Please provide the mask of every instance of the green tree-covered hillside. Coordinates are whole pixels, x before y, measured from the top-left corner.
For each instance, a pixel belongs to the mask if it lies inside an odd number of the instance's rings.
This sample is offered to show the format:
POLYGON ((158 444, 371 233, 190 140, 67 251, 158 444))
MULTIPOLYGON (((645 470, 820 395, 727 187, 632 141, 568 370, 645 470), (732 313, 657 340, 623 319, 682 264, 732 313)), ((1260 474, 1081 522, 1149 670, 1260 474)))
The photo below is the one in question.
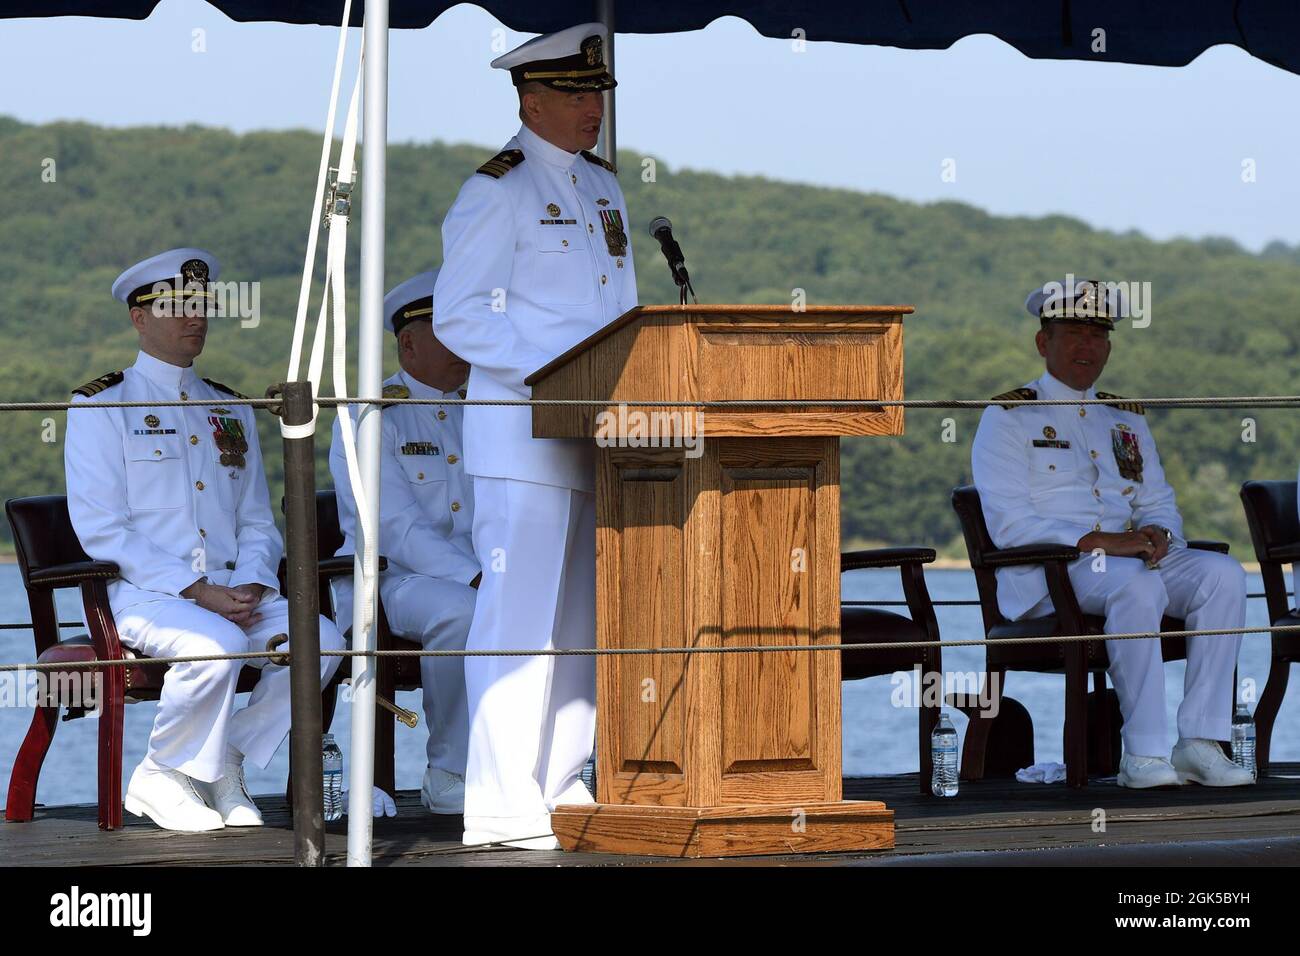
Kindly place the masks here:
MULTIPOLYGON (((675 288, 643 225, 658 213, 672 217, 703 300, 789 303, 794 289, 804 289, 809 303, 913 303, 917 313, 906 322, 906 391, 910 398, 984 398, 1036 378, 1042 366, 1031 342, 1037 325, 1020 307, 1031 286, 1067 273, 1152 283, 1151 325, 1114 333, 1114 354, 1100 387, 1131 396, 1295 394, 1300 336, 1300 251, 1277 242, 1257 256, 1222 238, 1155 242, 1138 233, 1110 234, 1065 217, 1000 218, 960 203, 914 204, 879 195, 677 169, 657 161, 653 181, 645 182, 643 157, 627 151, 620 156, 642 302, 675 302, 675 288)), ((209 248, 223 260, 222 279, 260 279, 262 320, 256 329, 214 322, 201 372, 256 396, 285 373, 319 147, 317 135, 306 132, 236 134, 202 127, 109 129, 71 123, 29 125, 0 116, 0 189, 6 211, 0 237, 0 400, 63 400, 74 386, 132 362, 136 343, 124 308, 109 297, 109 284, 124 267, 165 248, 191 244, 209 248)), ((969 479, 969 447, 979 412, 909 411, 905 437, 844 441, 843 502, 845 541, 929 544, 960 554, 958 527, 948 502, 951 487, 969 479)), ((1239 556, 1249 552, 1237 489, 1249 477, 1294 477, 1300 456, 1300 415, 1290 410, 1148 411, 1191 534, 1228 538, 1239 556), (1254 419, 1254 441, 1243 441, 1243 419, 1254 419)), ((498 147, 433 144, 390 147, 387 278, 389 286, 441 259, 439 225, 461 182, 498 147)), ((62 490, 61 413, 0 414, 0 496, 62 490)), ((282 485, 278 432, 264 415, 262 436, 276 501, 282 485)), ((359 228, 352 229, 349 275, 355 328, 359 228)), ((328 482, 323 447, 319 449, 319 477, 328 482)))

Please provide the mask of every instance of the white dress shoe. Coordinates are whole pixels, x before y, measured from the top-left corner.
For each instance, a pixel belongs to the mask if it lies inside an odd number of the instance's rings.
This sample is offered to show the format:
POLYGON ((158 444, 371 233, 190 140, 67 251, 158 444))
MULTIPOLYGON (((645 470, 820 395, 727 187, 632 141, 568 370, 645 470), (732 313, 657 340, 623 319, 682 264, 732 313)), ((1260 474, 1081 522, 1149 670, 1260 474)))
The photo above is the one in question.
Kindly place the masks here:
POLYGON ((210 804, 221 817, 225 825, 233 827, 263 825, 263 819, 255 803, 247 791, 243 767, 243 757, 233 750, 228 751, 222 777, 215 782, 204 786, 210 804))
POLYGON ((437 768, 427 767, 423 780, 420 797, 422 805, 432 813, 452 815, 464 813, 465 788, 463 775, 451 773, 437 768))
POLYGON ((1193 782, 1212 787, 1226 787, 1250 785, 1255 782, 1254 776, 1247 770, 1236 764, 1225 755, 1217 742, 1207 739, 1192 738, 1179 740, 1173 750, 1171 761, 1182 783, 1193 782))
POLYGON ((1168 786, 1178 786, 1181 782, 1179 775, 1169 761, 1162 757, 1155 757, 1134 755, 1126 752, 1121 759, 1117 780, 1118 785, 1128 788, 1148 788, 1168 786))
POLYGON ((543 850, 558 850, 560 846, 557 838, 552 834, 549 813, 535 818, 471 818, 466 821, 463 844, 467 846, 498 844, 522 849, 543 850))
POLYGON ((123 803, 124 809, 137 816, 148 816, 159 826, 165 829, 184 832, 200 832, 221 829, 224 825, 221 815, 206 805, 190 777, 179 771, 165 768, 147 769, 142 765, 133 772, 123 803))

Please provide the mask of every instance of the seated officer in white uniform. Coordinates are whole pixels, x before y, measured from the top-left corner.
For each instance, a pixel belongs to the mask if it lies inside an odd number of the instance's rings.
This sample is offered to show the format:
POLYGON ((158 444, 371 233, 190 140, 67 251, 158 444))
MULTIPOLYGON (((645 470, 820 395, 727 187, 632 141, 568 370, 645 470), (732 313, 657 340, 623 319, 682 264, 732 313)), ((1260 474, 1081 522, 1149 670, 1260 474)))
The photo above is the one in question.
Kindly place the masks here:
MULTIPOLYGON (((74 409, 67 413, 65 461, 69 514, 81 544, 91 558, 118 563, 122 575, 108 586, 111 609, 123 643, 149 658, 263 651, 272 636, 288 632, 288 602, 278 594, 277 571, 283 546, 272 515, 252 407, 217 405, 74 409)), ((290 728, 289 669, 255 659, 175 664, 166 673, 147 755, 131 776, 123 807, 168 829, 196 831, 263 823, 244 786, 243 761, 266 767, 290 728), (246 707, 234 710, 235 685, 245 663, 264 669, 246 707)), ((242 396, 223 385, 197 376, 192 361, 202 352, 208 329, 209 281, 219 274, 216 259, 201 249, 181 248, 157 255, 127 270, 113 283, 113 297, 127 304, 141 347, 135 364, 76 389, 73 401, 225 400, 242 396)), ((341 650, 344 642, 331 622, 320 619, 321 650, 341 650)), ((322 684, 338 666, 339 657, 322 657, 322 684)))
MULTIPOLYGON (((389 562, 380 579, 380 595, 389 625, 397 635, 422 643, 425 649, 464 650, 481 575, 472 545, 473 491, 464 467, 462 443, 462 406, 389 405, 382 414, 379 551, 389 562)), ((469 366, 440 343, 433 333, 431 301, 437 270, 419 274, 390 291, 384 301, 385 327, 397 336, 400 371, 385 381, 384 398, 461 398, 469 366)), ((421 657, 420 662, 424 712, 429 733, 426 770, 421 793, 422 804, 433 813, 458 814, 463 811, 468 720, 463 657, 421 657)), ((330 460, 345 541, 338 554, 355 554, 356 510, 339 423, 335 421, 330 460)), ((340 620, 351 620, 352 580, 338 581, 340 620)))
MULTIPOLYGON (((1243 628, 1246 608, 1245 573, 1238 562, 1226 555, 1187 548, 1173 490, 1167 482, 1141 406, 1093 388, 1109 357, 1114 317, 1124 314, 1122 296, 1098 283, 1069 279, 1034 290, 1024 305, 1041 322, 1035 344, 1046 361, 1046 373, 1026 386, 995 397, 995 401, 1038 399, 1116 399, 1109 405, 991 406, 984 412, 972 447, 972 468, 990 535, 999 548, 1045 543, 1076 545, 1083 554, 1068 570, 1082 611, 1105 617, 1105 633, 1159 631, 1162 614, 1185 618, 1188 629, 1243 628)), ((1169 761, 1162 653, 1158 639, 1107 641, 1110 671, 1121 707, 1124 750, 1117 781, 1125 787, 1153 787, 1193 781, 1210 787, 1251 784, 1251 775, 1225 757, 1216 741, 1229 739, 1239 635, 1212 635, 1188 638, 1184 696, 1177 715, 1178 739, 1169 761)), ((1041 567, 1018 567, 998 570, 998 605, 1008 619, 1042 616, 1053 611, 1041 567)))
MULTIPOLYGON (((442 224, 444 260, 434 295, 434 329, 440 340, 471 365, 467 395, 472 399, 528 399, 525 377, 638 304, 625 201, 611 164, 588 152, 596 143, 603 114, 602 91, 615 86, 604 60, 605 29, 593 22, 532 40, 491 64, 510 71, 519 98, 522 129, 465 183, 442 224)), ((593 647, 595 638, 595 537, 594 452, 591 441, 533 439, 529 406, 466 406, 465 460, 475 488, 474 547, 484 574, 467 646, 471 650, 593 647)), ((531 848, 555 847, 548 816, 557 804, 592 802, 580 776, 593 748, 595 719, 593 657, 466 657, 466 677, 471 723, 465 799, 465 843, 504 842, 531 848)))

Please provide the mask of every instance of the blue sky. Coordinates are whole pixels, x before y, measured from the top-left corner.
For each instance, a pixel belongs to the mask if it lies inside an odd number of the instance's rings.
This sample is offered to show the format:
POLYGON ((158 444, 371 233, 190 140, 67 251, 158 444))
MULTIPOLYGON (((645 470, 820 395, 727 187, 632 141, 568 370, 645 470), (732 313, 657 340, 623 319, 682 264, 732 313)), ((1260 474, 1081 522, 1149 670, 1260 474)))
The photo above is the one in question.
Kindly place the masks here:
MULTIPOLYGON (((1229 47, 1215 48, 1184 69, 1030 60, 991 37, 970 37, 946 51, 908 51, 812 42, 800 53, 786 40, 760 37, 744 22, 729 17, 691 34, 619 35, 617 49, 619 145, 652 154, 675 168, 688 167, 876 191, 919 202, 956 199, 1009 216, 1066 213, 1108 230, 1137 229, 1153 237, 1223 235, 1256 250, 1272 239, 1300 244, 1300 127, 1291 120, 1300 97, 1300 79, 1229 47), (1242 182, 1245 162, 1253 163, 1255 182, 1242 182)), ((63 18, 0 21, 0 112, 33 122, 75 118, 113 126, 196 123, 244 130, 320 127, 324 119, 337 32, 331 28, 234 23, 200 0, 165 0, 147 22, 63 18), (194 30, 204 30, 205 53, 194 52, 194 30)), ((390 139, 397 142, 441 140, 499 147, 518 127, 509 77, 486 66, 493 55, 524 40, 477 7, 461 5, 422 31, 394 31, 391 49, 390 139)))

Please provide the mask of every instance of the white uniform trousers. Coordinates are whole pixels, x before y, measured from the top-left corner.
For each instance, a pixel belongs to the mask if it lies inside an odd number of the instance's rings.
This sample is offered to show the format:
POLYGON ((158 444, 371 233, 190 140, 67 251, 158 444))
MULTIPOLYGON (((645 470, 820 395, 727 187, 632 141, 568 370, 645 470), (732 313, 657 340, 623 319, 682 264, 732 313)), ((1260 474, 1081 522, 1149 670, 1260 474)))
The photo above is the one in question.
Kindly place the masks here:
MULTIPOLYGON (((1070 564, 1069 575, 1083 612, 1105 616, 1105 633, 1159 631, 1162 614, 1184 618, 1188 630, 1244 627, 1246 611, 1246 577, 1242 566, 1228 555, 1175 547, 1151 571, 1140 558, 1106 556, 1104 570, 1093 571, 1094 557, 1088 556, 1070 564)), ((1123 715, 1122 742, 1127 753, 1145 756, 1167 756, 1170 748, 1166 732, 1166 704, 1162 654, 1159 640, 1108 641, 1109 671, 1123 715)), ((1184 696, 1177 713, 1177 730, 1180 737, 1226 740, 1230 737, 1234 670, 1241 641, 1241 635, 1212 635, 1188 638, 1184 696)), ((1052 613, 1050 599, 1044 599, 1024 616, 1031 617, 1052 613)))
MULTIPOLYGON (((240 661, 217 661, 173 664, 166 673, 146 759, 159 767, 178 770, 199 781, 214 782, 221 777, 227 742, 256 765, 265 769, 288 733, 290 724, 290 668, 270 664, 265 658, 240 661), (240 670, 249 664, 263 671, 246 707, 234 712, 233 703, 240 670)), ((167 599, 131 605, 113 614, 122 642, 148 657, 198 656, 264 650, 269 639, 279 633, 288 633, 288 600, 279 595, 257 607, 262 619, 246 629, 183 598, 167 599)), ((321 617, 320 640, 321 650, 342 650, 345 643, 332 622, 321 617)), ((327 683, 342 659, 338 657, 321 658, 322 686, 327 683)))
MULTIPOLYGON (((510 821, 536 820, 564 803, 592 802, 579 776, 593 750, 595 726, 595 666, 593 657, 470 657, 465 658, 470 727, 465 797, 465 830, 510 831, 510 821)), ((476 477, 473 541, 483 572, 467 649, 534 649, 595 647, 595 498, 589 493, 511 479, 476 477)))
MULTIPOLYGON (((381 578, 380 591, 386 617, 393 633, 421 644, 425 650, 464 650, 475 608, 476 590, 466 584, 420 575, 407 575, 396 579, 381 578)), ((464 659, 459 657, 421 657, 420 664, 424 714, 428 731, 427 758, 429 766, 460 775, 465 774, 469 727, 469 713, 466 699, 464 659)))

